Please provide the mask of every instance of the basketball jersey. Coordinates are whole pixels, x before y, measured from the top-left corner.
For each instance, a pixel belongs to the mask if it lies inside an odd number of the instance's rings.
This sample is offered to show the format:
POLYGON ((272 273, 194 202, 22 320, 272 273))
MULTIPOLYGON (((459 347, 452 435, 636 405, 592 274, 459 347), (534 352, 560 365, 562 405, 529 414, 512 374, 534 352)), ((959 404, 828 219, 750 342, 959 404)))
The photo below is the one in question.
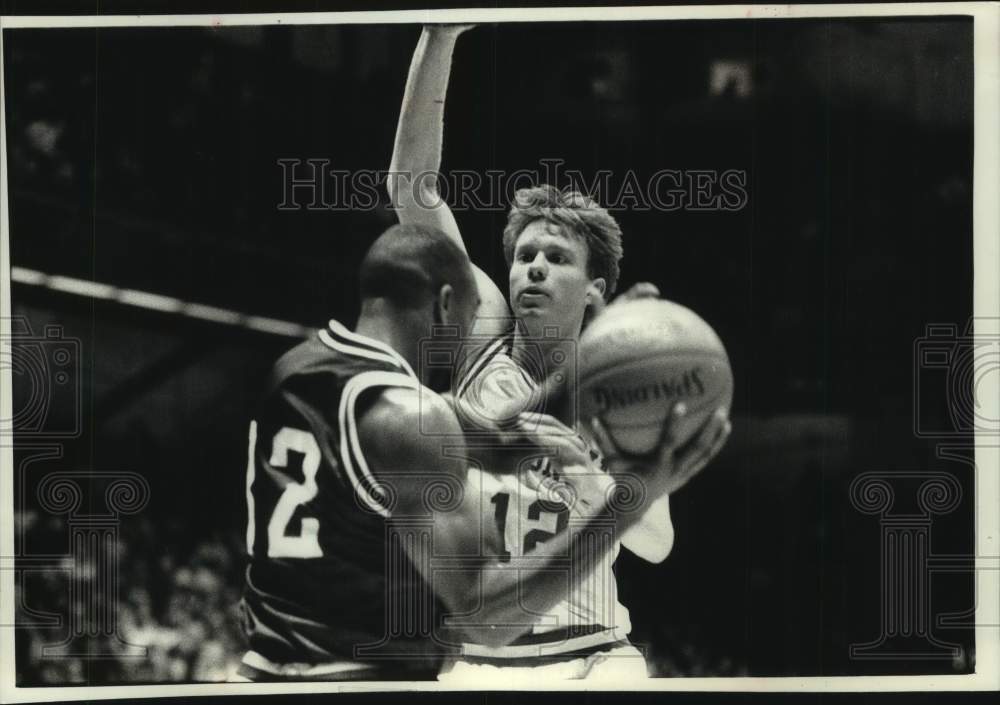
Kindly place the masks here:
POLYGON ((388 539, 389 512, 386 500, 368 466, 358 436, 358 422, 385 387, 419 388, 419 381, 408 363, 389 346, 350 331, 333 320, 327 328, 291 350, 277 362, 251 425, 246 493, 249 510, 247 548, 250 555, 241 610, 250 649, 270 661, 281 664, 312 664, 336 661, 376 661, 388 669, 435 670, 439 659, 428 626, 401 631, 387 622, 402 604, 418 610, 421 621, 440 613, 430 590, 397 543, 388 539))
MULTIPOLYGON (((482 487, 484 506, 496 528, 503 550, 502 557, 509 559, 523 555, 566 528, 570 519, 570 509, 557 497, 530 487, 514 474, 501 474, 471 469, 470 487, 482 487)), ((569 586, 567 598, 550 610, 534 625, 530 639, 534 645, 541 643, 540 634, 560 632, 563 641, 567 629, 570 634, 600 626, 622 640, 631 629, 628 610, 619 602, 613 565, 620 550, 612 525, 596 531, 588 540, 612 540, 614 545, 598 559, 587 577, 575 586, 569 586)), ((513 334, 493 340, 469 367, 456 390, 456 395, 482 415, 498 420, 509 419, 520 410, 532 406, 540 394, 538 385, 511 356, 513 334)), ((533 472, 551 474, 547 457, 534 464, 533 472)), ((589 443, 592 462, 602 465, 602 458, 596 444, 589 443)), ((559 647, 553 643, 544 653, 558 653, 559 647)))

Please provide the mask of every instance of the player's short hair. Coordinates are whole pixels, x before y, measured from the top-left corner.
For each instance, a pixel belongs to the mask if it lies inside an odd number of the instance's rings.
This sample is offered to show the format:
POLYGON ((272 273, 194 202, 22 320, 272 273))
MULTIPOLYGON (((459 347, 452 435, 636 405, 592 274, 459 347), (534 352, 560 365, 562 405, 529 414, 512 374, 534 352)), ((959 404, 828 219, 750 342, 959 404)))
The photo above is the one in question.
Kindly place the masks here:
POLYGON ((521 189, 516 192, 503 235, 503 250, 508 267, 512 264, 517 238, 531 222, 541 219, 561 227, 569 234, 575 235, 584 241, 588 249, 587 272, 591 278, 603 277, 607 283, 604 296, 607 300, 616 288, 620 272, 619 262, 623 256, 622 233, 616 220, 592 199, 578 191, 569 189, 563 190, 544 184, 533 188, 521 189))
POLYGON ((412 224, 398 224, 391 227, 372 244, 361 263, 359 275, 361 299, 384 298, 401 308, 414 309, 422 307, 436 295, 444 284, 450 284, 458 296, 474 296, 477 290, 468 255, 441 230, 428 226, 412 224))

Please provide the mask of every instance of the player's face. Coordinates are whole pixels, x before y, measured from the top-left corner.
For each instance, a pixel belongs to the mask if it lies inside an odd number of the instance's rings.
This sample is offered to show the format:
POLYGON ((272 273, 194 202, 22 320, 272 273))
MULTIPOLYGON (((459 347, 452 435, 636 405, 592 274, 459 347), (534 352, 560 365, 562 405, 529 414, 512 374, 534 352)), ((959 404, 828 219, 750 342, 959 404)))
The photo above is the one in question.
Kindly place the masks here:
POLYGON ((565 234, 561 227, 542 220, 536 220, 528 225, 517 239, 509 275, 510 303, 514 315, 526 319, 538 319, 546 324, 560 326, 559 336, 572 336, 578 332, 587 303, 587 293, 593 282, 587 271, 588 248, 580 238, 565 234))

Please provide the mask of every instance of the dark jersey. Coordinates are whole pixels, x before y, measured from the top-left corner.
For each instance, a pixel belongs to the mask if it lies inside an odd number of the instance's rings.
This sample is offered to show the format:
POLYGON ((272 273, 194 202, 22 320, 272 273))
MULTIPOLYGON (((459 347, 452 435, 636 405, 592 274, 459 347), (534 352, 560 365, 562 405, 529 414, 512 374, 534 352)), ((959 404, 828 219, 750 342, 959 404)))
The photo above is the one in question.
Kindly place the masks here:
POLYGON ((285 354, 275 365, 269 385, 251 425, 247 485, 249 512, 247 539, 249 557, 242 611, 250 649, 278 664, 313 664, 345 661, 375 663, 391 671, 435 670, 437 663, 436 646, 420 629, 399 629, 399 621, 390 617, 401 609, 420 611, 421 623, 439 613, 429 590, 397 542, 389 540, 388 499, 368 468, 358 436, 358 421, 386 387, 419 387, 418 379, 406 361, 388 346, 352 332, 332 320, 329 327, 285 354))

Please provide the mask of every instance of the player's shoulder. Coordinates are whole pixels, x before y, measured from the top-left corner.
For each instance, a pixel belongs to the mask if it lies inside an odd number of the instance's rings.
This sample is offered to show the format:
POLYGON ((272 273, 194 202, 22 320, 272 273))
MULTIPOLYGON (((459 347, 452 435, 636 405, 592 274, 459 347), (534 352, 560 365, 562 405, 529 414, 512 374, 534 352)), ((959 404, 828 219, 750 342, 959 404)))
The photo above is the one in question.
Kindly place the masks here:
POLYGON ((477 266, 473 265, 473 271, 480 299, 477 315, 473 330, 473 336, 478 339, 485 340, 507 334, 510 328, 511 313, 506 300, 499 288, 489 276, 477 266))
POLYGON ((310 336, 285 352, 274 364, 273 373, 275 377, 283 378, 296 374, 316 372, 336 372, 339 356, 320 341, 318 333, 314 333, 310 336))
POLYGON ((341 334, 331 328, 318 330, 282 355, 272 368, 272 378, 276 383, 290 378, 328 374, 346 381, 370 372, 363 380, 369 383, 374 373, 406 373, 399 363, 392 358, 386 347, 369 342, 343 339, 341 334))
POLYGON ((318 345, 318 340, 314 336, 299 343, 282 354, 273 364, 268 375, 264 396, 268 396, 279 388, 301 377, 327 373, 338 373, 335 357, 318 345))
POLYGON ((425 387, 419 385, 412 387, 388 387, 382 390, 359 421, 359 430, 363 446, 376 449, 378 454, 388 459, 398 455, 413 454, 425 446, 428 451, 437 450, 439 439, 443 436, 457 436, 461 434, 461 428, 452 406, 445 398, 425 387))

